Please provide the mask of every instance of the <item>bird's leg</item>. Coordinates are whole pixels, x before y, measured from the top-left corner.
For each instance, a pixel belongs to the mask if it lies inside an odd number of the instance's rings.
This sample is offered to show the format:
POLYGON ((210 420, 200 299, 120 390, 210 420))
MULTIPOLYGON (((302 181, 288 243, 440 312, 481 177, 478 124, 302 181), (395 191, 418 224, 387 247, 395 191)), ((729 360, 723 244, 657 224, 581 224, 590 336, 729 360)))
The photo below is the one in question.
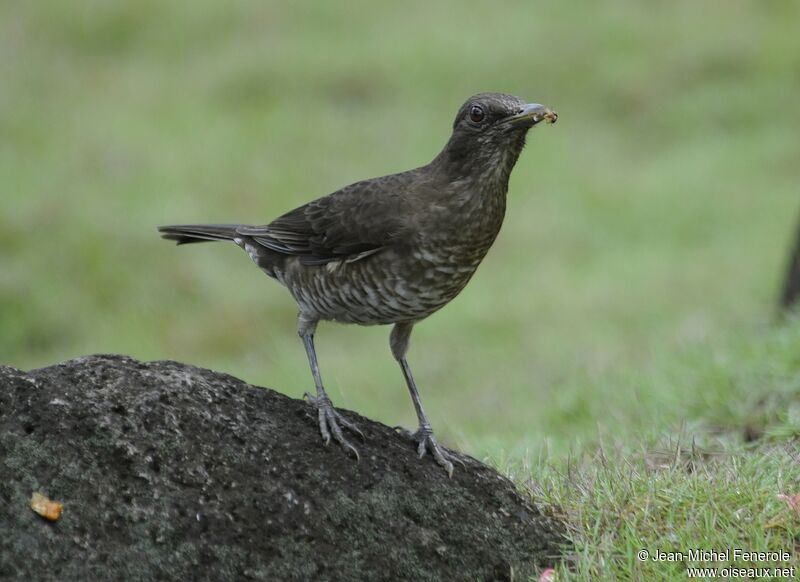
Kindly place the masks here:
POLYGON ((333 406, 323 386, 315 351, 314 342, 314 332, 318 321, 306 319, 301 313, 298 319, 298 332, 304 343, 316 388, 316 398, 306 392, 305 396, 309 402, 317 407, 320 431, 326 446, 330 443, 331 437, 347 451, 352 452, 358 460, 359 454, 356 448, 344 438, 340 425, 361 436, 362 440, 365 438, 360 429, 354 424, 340 415, 333 406))
POLYGON ((418 446, 418 454, 421 459, 427 451, 433 456, 435 461, 447 471, 448 476, 452 477, 453 467, 453 461, 463 464, 458 458, 451 455, 444 447, 440 446, 434 436, 432 428, 422 406, 421 400, 410 369, 405 356, 407 352, 413 323, 399 323, 394 326, 390 336, 390 345, 393 355, 400 365, 404 375, 415 409, 420 425, 415 433, 402 428, 397 427, 400 432, 415 441, 418 446))

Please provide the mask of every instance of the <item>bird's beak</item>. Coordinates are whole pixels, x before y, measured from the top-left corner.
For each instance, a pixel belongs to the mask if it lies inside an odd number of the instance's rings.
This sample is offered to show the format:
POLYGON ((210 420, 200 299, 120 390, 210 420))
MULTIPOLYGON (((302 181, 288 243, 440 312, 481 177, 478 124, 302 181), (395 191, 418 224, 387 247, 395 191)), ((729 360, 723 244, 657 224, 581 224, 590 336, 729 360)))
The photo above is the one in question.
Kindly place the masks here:
POLYGON ((553 111, 541 104, 534 103, 524 105, 520 111, 505 118, 503 123, 515 126, 531 127, 544 120, 550 123, 555 123, 558 118, 557 112, 553 111))

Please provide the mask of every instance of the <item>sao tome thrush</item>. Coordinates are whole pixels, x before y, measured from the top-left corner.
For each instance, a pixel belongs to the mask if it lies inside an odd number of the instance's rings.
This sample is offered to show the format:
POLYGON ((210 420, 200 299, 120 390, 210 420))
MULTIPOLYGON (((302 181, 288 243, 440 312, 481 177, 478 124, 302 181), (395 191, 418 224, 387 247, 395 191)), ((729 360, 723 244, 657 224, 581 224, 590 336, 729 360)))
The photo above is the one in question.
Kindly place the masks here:
POLYGON ((420 458, 427 452, 452 476, 454 457, 436 441, 405 356, 413 326, 451 301, 467 284, 497 236, 504 217, 509 176, 525 144, 527 131, 541 121, 555 122, 557 115, 541 104, 529 104, 514 96, 487 92, 470 97, 457 112, 450 139, 431 163, 412 170, 357 182, 300 207, 263 226, 207 224, 164 226, 158 228, 163 237, 181 244, 208 241, 230 241, 246 251, 256 265, 287 288, 299 306, 298 332, 304 344, 316 387, 316 397, 306 395, 317 410, 319 428, 326 445, 331 439, 358 456, 342 429, 361 434, 360 430, 336 411, 324 389, 315 353, 314 332, 320 319, 365 325, 394 324, 390 336, 391 353, 401 366, 419 421, 417 432, 403 432, 415 440, 420 458))

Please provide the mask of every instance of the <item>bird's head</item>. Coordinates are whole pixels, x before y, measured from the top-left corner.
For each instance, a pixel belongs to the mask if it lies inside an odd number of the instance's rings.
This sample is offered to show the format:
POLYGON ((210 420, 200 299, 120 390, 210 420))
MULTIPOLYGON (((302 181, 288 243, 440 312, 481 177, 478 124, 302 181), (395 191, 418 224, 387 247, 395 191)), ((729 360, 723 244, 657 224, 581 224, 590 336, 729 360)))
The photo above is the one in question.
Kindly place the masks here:
POLYGON ((439 158, 462 174, 479 174, 490 178, 494 176, 507 179, 524 146, 527 132, 541 121, 553 123, 557 120, 557 114, 543 105, 535 103, 528 103, 515 96, 498 93, 482 93, 471 97, 460 107, 453 124, 453 133, 439 158))

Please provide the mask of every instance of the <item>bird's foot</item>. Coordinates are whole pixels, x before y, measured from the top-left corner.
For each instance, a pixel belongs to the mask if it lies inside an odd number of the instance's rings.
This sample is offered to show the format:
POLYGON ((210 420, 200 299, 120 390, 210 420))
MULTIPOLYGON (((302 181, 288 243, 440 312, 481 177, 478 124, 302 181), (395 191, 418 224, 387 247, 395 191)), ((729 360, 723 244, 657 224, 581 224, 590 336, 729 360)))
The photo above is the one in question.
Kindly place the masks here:
POLYGON ((329 398, 325 395, 315 397, 306 392, 305 397, 312 405, 317 406, 318 414, 318 419, 320 430, 325 446, 329 445, 331 438, 341 445, 345 451, 351 453, 355 456, 356 460, 360 460, 360 456, 357 449, 344 437, 341 426, 360 436, 362 441, 366 441, 364 434, 356 425, 342 416, 333 406, 329 398))
POLYGON ((432 455, 437 464, 444 468, 450 478, 452 478, 454 461, 465 467, 465 463, 460 459, 449 452, 437 442, 430 427, 426 427, 420 426, 416 432, 412 432, 400 426, 394 428, 402 435, 414 441, 417 445, 418 457, 421 459, 427 451, 432 455))

